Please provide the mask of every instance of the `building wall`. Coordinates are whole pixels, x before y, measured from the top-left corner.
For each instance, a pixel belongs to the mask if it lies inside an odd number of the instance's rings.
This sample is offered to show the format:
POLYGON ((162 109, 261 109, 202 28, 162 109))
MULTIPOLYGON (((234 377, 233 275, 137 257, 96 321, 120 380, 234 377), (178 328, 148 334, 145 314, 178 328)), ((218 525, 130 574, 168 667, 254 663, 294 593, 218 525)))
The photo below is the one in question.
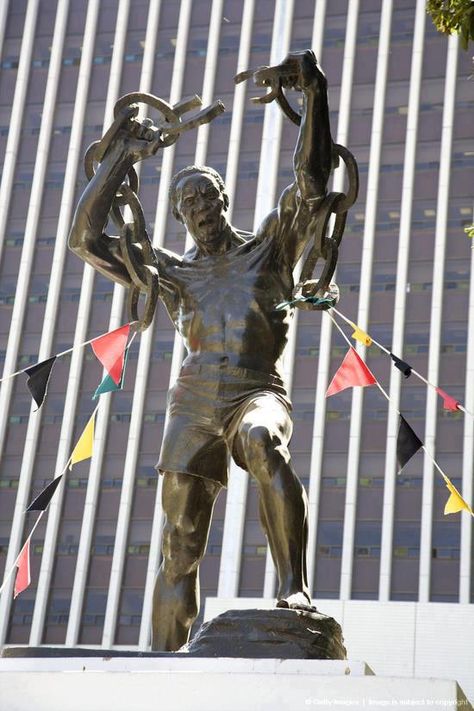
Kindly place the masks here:
MULTIPOLYGON (((350 212, 338 268, 342 312, 474 411, 472 359, 474 324, 471 245, 462 228, 472 220, 473 155, 471 57, 433 29, 420 0, 381 1, 187 0, 176 2, 109 0, 18 0, 3 4, 0 86, 0 155, 4 156, 0 197, 0 352, 7 374, 116 327, 127 320, 122 290, 87 268, 65 248, 74 205, 86 184, 81 161, 87 146, 108 128, 116 98, 139 87, 173 102, 194 93, 223 100, 228 112, 204 129, 183 135, 174 147, 142 164, 140 195, 154 243, 182 253, 186 239, 182 226, 171 217, 165 199, 171 174, 195 161, 217 167, 230 185, 233 223, 249 231, 291 180, 296 129, 271 106, 264 109, 248 100, 260 93, 252 84, 233 86, 235 72, 282 59, 286 52, 313 46, 328 77, 333 139, 348 146, 359 162, 361 188, 358 202, 350 212)), ((394 450, 397 423, 377 389, 343 393, 325 402, 324 393, 347 348, 341 336, 321 314, 301 311, 286 362, 296 421, 292 449, 295 467, 310 493, 311 516, 309 560, 313 595, 318 598, 472 603, 472 524, 467 514, 443 517, 447 488, 420 452, 397 478, 394 450)), ((124 390, 101 400, 94 460, 75 466, 33 538, 31 587, 13 603, 9 587, 0 602, 0 640, 12 643, 147 645, 153 579, 159 560, 161 511, 155 465, 163 428, 166 394, 183 354, 163 306, 159 305, 153 326, 132 345, 124 390)), ((36 516, 23 509, 65 463, 93 408, 92 394, 102 375, 88 348, 56 362, 45 406, 35 414, 22 376, 2 383, 0 398, 0 571, 9 568, 36 516)), ((219 497, 201 575, 202 596, 273 597, 275 573, 258 520, 256 487, 233 466, 230 489, 219 497)), ((453 481, 472 502, 473 418, 443 411, 440 400, 413 376, 403 383, 385 355, 374 346, 365 353, 368 364, 453 481)))

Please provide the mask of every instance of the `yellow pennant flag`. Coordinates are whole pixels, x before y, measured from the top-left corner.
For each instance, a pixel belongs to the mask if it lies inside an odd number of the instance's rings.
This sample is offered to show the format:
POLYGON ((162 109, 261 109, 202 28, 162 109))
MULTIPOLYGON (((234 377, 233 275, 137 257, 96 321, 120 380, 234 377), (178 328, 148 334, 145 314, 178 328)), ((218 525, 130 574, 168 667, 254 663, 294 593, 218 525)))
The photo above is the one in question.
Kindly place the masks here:
POLYGON ((69 469, 72 469, 73 465, 88 458, 92 457, 93 452, 94 432, 95 411, 94 413, 88 422, 84 430, 75 447, 71 456, 69 469))
POLYGON ((352 334, 352 338, 364 345, 368 346, 372 345, 372 340, 370 336, 356 325, 352 323, 353 328, 355 329, 352 334))
POLYGON ((473 515, 474 513, 472 509, 462 497, 448 477, 444 476, 445 482, 447 487, 450 492, 450 496, 445 506, 444 513, 445 515, 458 512, 464 509, 473 515))

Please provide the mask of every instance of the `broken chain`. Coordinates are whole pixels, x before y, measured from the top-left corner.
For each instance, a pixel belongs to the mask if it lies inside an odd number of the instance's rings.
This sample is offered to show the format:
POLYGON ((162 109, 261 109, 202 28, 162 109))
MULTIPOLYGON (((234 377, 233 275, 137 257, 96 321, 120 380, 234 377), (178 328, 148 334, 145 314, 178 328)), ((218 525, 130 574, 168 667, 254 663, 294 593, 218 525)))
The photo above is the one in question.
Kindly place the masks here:
MULTIPOLYGON (((358 166, 353 154, 344 146, 333 143, 333 163, 337 166, 341 157, 345 165, 348 179, 348 193, 333 192, 324 197, 318 208, 314 226, 314 240, 302 268, 299 283, 295 286, 293 297, 297 300, 294 305, 303 309, 317 309, 328 308, 327 304, 321 306, 322 297, 328 293, 335 304, 338 297, 335 289, 331 287, 331 281, 336 267, 340 243, 343 237, 348 210, 354 203, 358 194, 359 185, 358 166), (322 258, 325 262, 320 278, 315 280, 312 276, 317 263, 322 258), (336 215, 330 237, 327 233, 332 215, 336 215)), ((235 83, 239 83, 252 77, 257 86, 268 87, 269 91, 262 96, 250 98, 254 103, 267 104, 275 100, 283 112, 292 122, 299 126, 301 122, 301 115, 291 107, 283 91, 284 86, 295 87, 298 77, 293 67, 283 64, 270 67, 264 66, 238 73, 234 78, 235 83)))
MULTIPOLYGON (((110 217, 120 232, 120 252, 131 281, 128 290, 128 315, 137 330, 144 331, 152 322, 160 289, 158 265, 153 247, 147 232, 143 210, 138 195, 139 183, 137 171, 132 167, 128 172, 126 180, 120 187, 111 205, 110 217), (121 212, 127 207, 131 210, 132 221, 126 223, 121 212), (138 308, 140 293, 145 293, 145 302, 141 318, 138 308)), ((90 180, 95 173, 95 165, 100 164, 121 129, 126 128, 128 122, 138 114, 138 103, 144 103, 159 112, 159 119, 152 124, 157 130, 157 138, 150 142, 150 154, 156 153, 159 148, 170 146, 176 142, 181 133, 195 128, 212 120, 224 111, 224 105, 219 100, 189 118, 183 119, 184 114, 203 105, 200 97, 196 95, 178 102, 173 106, 154 95, 141 92, 132 92, 121 97, 116 103, 114 109, 114 121, 101 140, 96 141, 89 146, 84 157, 85 176, 90 180)))

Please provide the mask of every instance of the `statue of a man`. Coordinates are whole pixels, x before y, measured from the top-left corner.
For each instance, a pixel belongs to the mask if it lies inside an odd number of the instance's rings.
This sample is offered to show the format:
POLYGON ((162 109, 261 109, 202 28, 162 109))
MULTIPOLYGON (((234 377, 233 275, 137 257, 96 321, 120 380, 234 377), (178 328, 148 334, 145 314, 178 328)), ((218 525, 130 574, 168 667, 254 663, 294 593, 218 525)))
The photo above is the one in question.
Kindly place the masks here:
MULTIPOLYGON (((260 516, 278 574, 277 606, 307 609, 311 604, 306 575, 307 496, 291 465, 288 446, 292 432, 291 405, 282 379, 281 366, 292 310, 275 310, 277 305, 293 296, 293 269, 313 235, 312 226, 324 197, 332 163, 332 143, 329 124, 326 81, 311 50, 288 55, 282 65, 292 68, 293 86, 301 90, 303 98, 302 118, 294 159, 295 181, 283 191, 277 207, 263 221, 253 237, 243 236, 227 219, 228 198, 223 181, 213 168, 188 167, 173 177, 169 196, 174 216, 185 225, 195 244, 183 257, 161 248, 156 250, 162 298, 174 324, 186 344, 187 354, 176 382, 169 395, 167 417, 158 468, 163 475, 163 509, 166 517, 163 535, 163 557, 154 592, 152 649, 177 650, 187 641, 199 607, 198 567, 205 551, 214 504, 221 488, 226 485, 230 456, 256 479, 260 498, 260 516)), ((148 123, 130 119, 126 128, 118 134, 80 200, 70 236, 70 249, 100 272, 123 286, 131 283, 121 256, 118 239, 103 233, 112 201, 132 164, 150 155, 150 142, 157 139, 148 123)))

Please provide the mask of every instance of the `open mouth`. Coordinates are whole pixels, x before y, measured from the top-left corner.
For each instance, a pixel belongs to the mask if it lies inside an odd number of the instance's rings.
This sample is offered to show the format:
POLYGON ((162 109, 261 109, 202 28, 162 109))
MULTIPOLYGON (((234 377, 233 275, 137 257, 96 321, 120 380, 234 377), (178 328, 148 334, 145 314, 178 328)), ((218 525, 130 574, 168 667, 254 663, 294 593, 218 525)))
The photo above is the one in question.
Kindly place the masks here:
POLYGON ((201 219, 198 223, 198 227, 201 228, 213 224, 214 221, 211 215, 206 217, 201 219))

